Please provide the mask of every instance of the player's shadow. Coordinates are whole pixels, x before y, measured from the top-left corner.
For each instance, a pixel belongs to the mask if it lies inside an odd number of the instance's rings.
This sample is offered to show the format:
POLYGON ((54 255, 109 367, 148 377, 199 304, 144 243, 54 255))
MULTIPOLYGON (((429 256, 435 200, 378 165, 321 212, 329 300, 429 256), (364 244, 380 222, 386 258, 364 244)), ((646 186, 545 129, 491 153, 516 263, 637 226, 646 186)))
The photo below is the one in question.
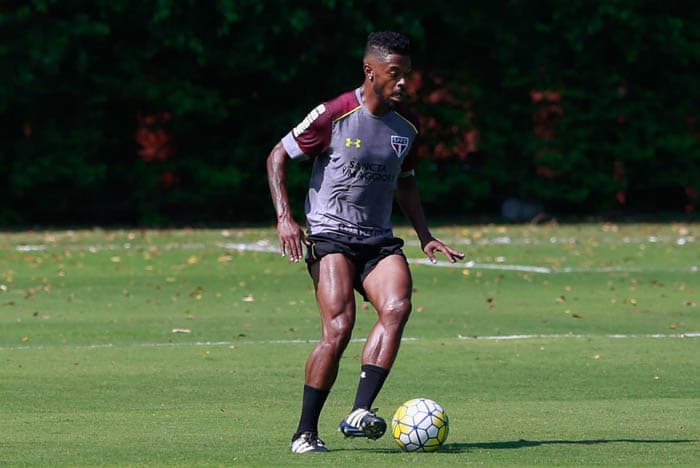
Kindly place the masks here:
POLYGON ((522 439, 515 441, 482 442, 466 443, 447 443, 439 451, 449 453, 461 453, 476 449, 491 449, 495 450, 508 449, 516 449, 541 446, 546 445, 595 445, 617 443, 646 444, 671 444, 694 443, 700 442, 700 440, 684 439, 602 439, 580 440, 529 440, 522 439))
MULTIPOLYGON (((602 439, 580 440, 529 440, 522 439, 515 441, 482 442, 462 443, 449 443, 442 446, 437 453, 463 453, 478 449, 495 450, 516 449, 549 445, 593 445, 623 443, 640 444, 675 444, 696 443, 700 442, 700 440, 694 439, 602 439)), ((377 453, 403 453, 397 448, 392 449, 376 447, 354 447, 352 448, 334 448, 333 451, 352 451, 356 450, 376 452, 377 453)))

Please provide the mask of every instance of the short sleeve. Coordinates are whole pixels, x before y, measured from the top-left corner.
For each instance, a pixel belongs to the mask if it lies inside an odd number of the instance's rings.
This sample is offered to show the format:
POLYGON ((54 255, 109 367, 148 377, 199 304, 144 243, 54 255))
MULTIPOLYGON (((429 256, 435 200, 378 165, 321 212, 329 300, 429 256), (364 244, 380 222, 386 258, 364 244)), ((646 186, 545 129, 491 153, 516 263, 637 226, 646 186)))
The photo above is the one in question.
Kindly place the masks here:
POLYGON ((294 159, 305 159, 309 157, 315 157, 324 152, 328 149, 330 142, 332 127, 332 118, 325 104, 321 104, 315 108, 295 127, 282 139, 282 143, 290 157, 294 159))
POLYGON ((295 139, 293 135, 292 130, 283 137, 281 141, 284 148, 288 155, 294 160, 304 160, 309 158, 309 156, 305 154, 295 139))

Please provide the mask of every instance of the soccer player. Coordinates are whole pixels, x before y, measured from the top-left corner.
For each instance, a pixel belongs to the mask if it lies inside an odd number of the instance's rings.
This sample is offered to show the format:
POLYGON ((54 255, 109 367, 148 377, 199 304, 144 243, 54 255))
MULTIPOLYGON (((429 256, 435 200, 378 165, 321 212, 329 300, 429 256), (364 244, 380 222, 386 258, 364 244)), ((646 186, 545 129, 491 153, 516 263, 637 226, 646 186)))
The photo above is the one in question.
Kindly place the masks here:
POLYGON ((411 71, 410 42, 404 35, 394 32, 374 32, 368 36, 363 62, 364 80, 362 85, 316 107, 272 149, 267 161, 268 180, 277 217, 277 227, 282 255, 294 262, 302 261, 304 245, 307 249, 306 262, 314 285, 322 323, 322 336, 306 362, 301 417, 290 446, 292 453, 328 452, 318 433, 318 421, 324 404, 337 375, 340 359, 351 337, 356 315, 355 289, 375 307, 378 318, 367 338, 362 355, 359 383, 353 408, 338 428, 347 437, 380 438, 386 430, 386 423, 371 408, 396 358, 403 330, 411 310, 412 278, 402 249, 403 241, 393 235, 391 217, 394 197, 416 231, 425 255, 435 263, 435 252, 441 252, 452 262, 465 256, 434 238, 427 227, 415 179, 416 159, 410 150, 418 133, 418 120, 404 105, 407 74, 411 71), (307 236, 292 216, 286 184, 286 168, 289 160, 314 159, 305 206, 307 236))

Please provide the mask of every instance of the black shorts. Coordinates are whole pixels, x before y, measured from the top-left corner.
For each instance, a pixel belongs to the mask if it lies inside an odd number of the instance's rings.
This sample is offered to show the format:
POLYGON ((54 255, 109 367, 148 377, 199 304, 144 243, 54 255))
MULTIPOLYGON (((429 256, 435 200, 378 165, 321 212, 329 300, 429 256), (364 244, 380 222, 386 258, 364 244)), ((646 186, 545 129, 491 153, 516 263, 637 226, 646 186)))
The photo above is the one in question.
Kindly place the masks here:
POLYGON ((355 275, 353 279, 353 286, 367 301, 368 299, 362 284, 364 280, 380 261, 388 256, 397 254, 405 258, 402 248, 404 244, 403 240, 397 237, 383 238, 369 238, 365 239, 354 237, 331 234, 308 235, 308 239, 311 243, 307 249, 306 261, 309 272, 312 265, 318 261, 324 256, 333 253, 341 253, 351 260, 355 267, 355 275))

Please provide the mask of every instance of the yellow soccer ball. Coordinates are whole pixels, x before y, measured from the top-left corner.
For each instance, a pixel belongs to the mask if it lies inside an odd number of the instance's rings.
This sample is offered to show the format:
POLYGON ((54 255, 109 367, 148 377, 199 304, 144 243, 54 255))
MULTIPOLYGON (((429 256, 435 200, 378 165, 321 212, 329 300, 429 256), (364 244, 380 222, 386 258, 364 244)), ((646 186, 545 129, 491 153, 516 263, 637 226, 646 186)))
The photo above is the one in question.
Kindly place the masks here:
POLYGON ((399 406, 392 418, 392 434, 397 444, 405 451, 411 452, 416 451, 431 452, 436 450, 446 441, 449 430, 449 421, 444 409, 436 402, 427 398, 418 398, 407 401, 399 406))

